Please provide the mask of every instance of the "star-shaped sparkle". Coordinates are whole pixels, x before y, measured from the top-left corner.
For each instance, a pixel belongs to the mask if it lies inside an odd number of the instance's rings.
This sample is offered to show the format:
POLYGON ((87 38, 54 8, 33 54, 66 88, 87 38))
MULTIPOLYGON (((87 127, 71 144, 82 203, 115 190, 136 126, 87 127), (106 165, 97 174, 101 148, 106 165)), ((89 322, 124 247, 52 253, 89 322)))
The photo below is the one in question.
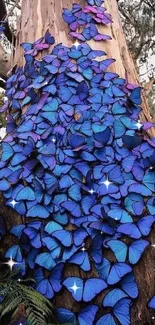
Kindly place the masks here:
POLYGON ((141 122, 139 120, 135 125, 138 129, 139 131, 143 125, 144 124, 139 123, 141 122))
POLYGON ((93 195, 95 192, 92 188, 90 191, 89 189, 89 193, 93 195))
POLYGON ((86 250, 86 248, 84 247, 81 249, 84 253, 86 250))
POLYGON ((5 264, 9 266, 11 270, 11 272, 14 266, 15 265, 19 264, 13 260, 12 257, 11 257, 9 261, 4 263, 5 264))
POLYGON ((72 287, 69 288, 71 289, 75 292, 73 293, 76 294, 77 290, 81 288, 77 286, 75 281, 74 284, 72 287))
POLYGON ((108 176, 107 179, 103 182, 101 182, 102 185, 103 183, 106 187, 108 191, 109 186, 113 183, 109 181, 108 176))
POLYGON ((74 45, 76 48, 77 50, 80 44, 77 39, 75 43, 74 44, 74 45))
POLYGON ((10 203, 13 207, 18 203, 19 202, 17 202, 13 199, 10 203))
POLYGON ((56 141, 56 139, 54 138, 52 138, 52 142, 55 143, 56 141))

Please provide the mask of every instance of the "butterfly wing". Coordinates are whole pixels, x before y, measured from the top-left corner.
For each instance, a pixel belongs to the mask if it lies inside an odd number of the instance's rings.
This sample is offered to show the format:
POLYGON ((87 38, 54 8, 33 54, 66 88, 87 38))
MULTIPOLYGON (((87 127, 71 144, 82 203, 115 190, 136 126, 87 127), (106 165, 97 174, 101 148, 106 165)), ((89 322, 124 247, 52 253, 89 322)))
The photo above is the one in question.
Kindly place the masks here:
POLYGON ((113 317, 110 313, 109 313, 105 315, 99 319, 96 323, 96 325, 116 325, 116 323, 113 317))
POLYGON ((148 304, 148 307, 152 309, 155 309, 155 296, 151 298, 148 304))
POLYGON ((108 284, 111 285, 112 285, 120 281, 122 277, 131 272, 132 270, 132 269, 128 264, 124 263, 120 263, 122 262, 118 263, 115 263, 112 267, 109 274, 107 281, 108 284))
POLYGON ((96 296, 97 295, 104 290, 107 286, 106 282, 102 279, 94 278, 93 278, 86 280, 86 281, 84 285, 83 300, 86 302, 88 302, 95 298, 96 296))
POLYGON ((149 244, 149 241, 140 239, 141 240, 137 240, 132 243, 129 248, 129 260, 131 264, 136 264, 140 259, 145 249, 149 244))
POLYGON ((117 302, 124 298, 128 297, 127 294, 120 289, 114 289, 112 290, 104 297, 103 302, 103 306, 106 307, 114 307, 117 302))
POLYGON ((74 313, 67 309, 63 308, 57 308, 55 311, 55 313, 57 317, 58 321, 59 319, 60 324, 64 324, 77 325, 76 317, 74 313))
POLYGON ((70 263, 72 263, 80 266, 82 270, 86 271, 90 271, 91 267, 90 266, 89 257, 87 252, 80 252, 75 254, 67 261, 70 263))
POLYGON ((84 325, 93 324, 95 319, 96 314, 99 308, 98 306, 94 305, 90 305, 82 309, 80 313, 79 312, 78 317, 79 325, 84 325))
POLYGON ((113 313, 115 316, 119 321, 121 325, 129 325, 131 324, 130 313, 130 309, 132 304, 130 299, 125 298, 121 300, 115 305, 115 306, 113 310, 113 313))
POLYGON ((66 278, 63 282, 63 284, 72 295, 75 300, 79 302, 80 301, 82 301, 83 293, 83 280, 81 278, 77 277, 70 277, 66 278))
POLYGON ((72 243, 72 232, 67 230, 59 230, 55 231, 52 235, 54 237, 59 240, 62 244, 62 245, 66 247, 70 247, 72 243))
POLYGON ((50 253, 42 253, 40 254, 36 257, 35 262, 36 263, 42 267, 48 270, 51 270, 56 264, 50 253))
POLYGON ((126 261, 127 253, 127 245, 121 241, 119 240, 111 240, 106 243, 108 245, 115 255, 116 258, 118 262, 124 262, 126 261))
POLYGON ((134 299, 137 298, 138 294, 138 289, 133 272, 132 272, 128 274, 122 279, 120 284, 122 289, 132 298, 134 299))

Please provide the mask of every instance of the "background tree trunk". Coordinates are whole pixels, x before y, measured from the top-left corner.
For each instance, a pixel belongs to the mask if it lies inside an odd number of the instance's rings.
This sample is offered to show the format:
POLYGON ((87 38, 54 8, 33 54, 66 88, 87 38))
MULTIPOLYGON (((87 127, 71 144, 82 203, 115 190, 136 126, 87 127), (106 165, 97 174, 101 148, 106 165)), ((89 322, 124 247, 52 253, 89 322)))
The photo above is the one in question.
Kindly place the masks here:
MULTIPOLYGON (((63 8, 71 8, 72 4, 76 0, 23 0, 22 7, 21 17, 18 28, 14 61, 19 65, 23 64, 23 52, 20 47, 20 43, 25 42, 32 42, 44 35, 47 29, 54 35, 57 44, 62 42, 65 45, 72 45, 72 40, 68 36, 68 27, 61 18, 63 8)), ((111 66, 111 71, 118 73, 122 77, 128 76, 129 82, 138 83, 137 73, 127 47, 120 21, 117 4, 116 0, 106 0, 105 4, 109 13, 112 15, 113 21, 112 26, 101 27, 101 30, 107 34, 111 35, 113 39, 110 41, 100 43, 92 41, 90 43, 93 48, 104 50, 109 58, 112 57, 116 59, 116 62, 111 66)), ((155 324, 151 316, 153 316, 147 308, 148 299, 155 294, 154 262, 155 254, 154 248, 150 246, 147 250, 141 262, 135 268, 136 278, 138 282, 140 290, 140 295, 138 300, 133 307, 132 318, 131 324, 136 325, 151 325, 155 324)), ((77 312, 78 304, 70 298, 72 296, 66 292, 56 299, 56 303, 64 307, 76 309, 77 312)), ((143 105, 142 120, 149 120, 150 118, 145 98, 143 98, 143 105)), ((74 267, 74 270, 71 265, 69 270, 67 270, 67 274, 74 274, 78 275, 78 269, 74 267)), ((77 1, 82 5, 86 2, 83 0, 77 1)), ((153 241, 153 236, 149 239, 153 241)), ((18 219, 14 218, 15 222, 18 219)))

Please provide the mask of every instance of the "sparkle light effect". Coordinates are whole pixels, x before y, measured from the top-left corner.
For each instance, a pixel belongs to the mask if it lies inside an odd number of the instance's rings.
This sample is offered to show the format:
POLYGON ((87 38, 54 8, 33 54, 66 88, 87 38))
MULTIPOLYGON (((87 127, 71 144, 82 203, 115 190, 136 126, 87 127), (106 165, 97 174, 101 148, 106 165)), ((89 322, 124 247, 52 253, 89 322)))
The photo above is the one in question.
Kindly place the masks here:
POLYGON ((76 48, 77 50, 80 44, 77 39, 75 43, 74 44, 74 45, 76 48))
POLYGON ((93 195, 95 192, 92 188, 89 192, 89 193, 93 195))
POLYGON ((13 260, 12 257, 11 257, 9 261, 4 263, 5 264, 9 266, 11 271, 12 271, 12 270, 14 266, 15 265, 19 264, 13 260))
POLYGON ((76 294, 77 290, 81 288, 77 286, 75 281, 74 284, 72 287, 69 288, 71 289, 75 292, 73 293, 76 294))
POLYGON ((13 207, 14 209, 15 205, 19 202, 17 202, 13 199, 10 203, 13 207))
POLYGON ((56 139, 54 138, 52 138, 52 142, 55 143, 56 141, 56 139))
POLYGON ((138 129, 139 131, 143 125, 144 124, 139 123, 141 122, 139 120, 135 125, 138 129))
POLYGON ((86 248, 84 247, 81 249, 84 253, 86 250, 86 248))
POLYGON ((108 191, 109 186, 113 183, 109 181, 108 176, 107 179, 103 182, 99 183, 102 184, 104 184, 106 187, 108 191))

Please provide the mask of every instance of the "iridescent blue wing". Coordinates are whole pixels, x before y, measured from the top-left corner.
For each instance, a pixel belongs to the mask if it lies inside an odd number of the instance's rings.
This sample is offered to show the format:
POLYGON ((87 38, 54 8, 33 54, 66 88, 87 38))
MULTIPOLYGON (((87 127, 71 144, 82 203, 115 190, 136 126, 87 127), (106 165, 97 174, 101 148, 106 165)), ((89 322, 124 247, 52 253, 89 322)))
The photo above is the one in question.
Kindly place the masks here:
POLYGON ((141 238, 141 233, 136 225, 132 223, 127 223, 123 225, 120 225, 117 229, 117 231, 121 233, 122 234, 127 235, 131 238, 137 239, 141 238))
POLYGON ((3 162, 4 160, 4 162, 8 160, 14 155, 14 151, 11 145, 8 143, 3 142, 2 145, 2 156, 1 158, 3 162))
POLYGON ((61 290, 62 286, 61 284, 62 274, 64 267, 64 263, 58 263, 52 270, 50 274, 49 279, 50 282, 54 292, 59 292, 61 290))
POLYGON ((128 149, 132 149, 137 147, 138 146, 142 143, 142 139, 141 137, 137 135, 132 136, 130 135, 125 135, 127 134, 123 135, 122 139, 124 144, 128 149))
POLYGON ((118 262, 125 262, 126 260, 128 249, 127 245, 121 241, 119 240, 110 240, 106 243, 109 248, 110 246, 110 248, 115 255, 116 258, 118 262))
POLYGON ((137 240, 132 243, 129 247, 129 260, 131 264, 136 264, 140 259, 146 247, 150 244, 149 241, 140 239, 141 240, 137 240))
POLYGON ((140 219, 137 224, 138 227, 140 231, 143 236, 148 236, 151 230, 152 226, 155 221, 155 218, 153 216, 149 215, 145 216, 145 217, 140 219))
POLYGON ((121 286, 121 287, 127 294, 129 296, 134 299, 137 298, 138 294, 138 289, 133 272, 132 272, 128 274, 121 280, 120 284, 121 286))
POLYGON ((78 317, 79 325, 84 325, 93 324, 96 316, 96 314, 99 308, 97 305, 90 305, 82 309, 78 315, 78 317))
POLYGON ((23 232, 23 230, 25 227, 25 225, 21 224, 19 225, 17 225, 11 228, 10 233, 14 235, 18 238, 20 239, 21 236, 23 232))
POLYGON ((75 314, 69 310, 64 308, 57 308, 55 311, 55 313, 59 322, 61 323, 59 324, 64 324, 77 325, 77 322, 75 314))
POLYGON ((129 325, 131 324, 130 309, 132 304, 131 300, 130 300, 126 298, 123 299, 117 302, 115 306, 114 305, 113 313, 115 316, 119 321, 121 325, 129 325))
POLYGON ((80 217, 81 215, 81 210, 79 205, 74 201, 70 200, 71 201, 67 201, 61 204, 62 208, 63 207, 68 211, 75 217, 80 217))
POLYGON ((20 190, 16 197, 17 201, 23 200, 34 201, 36 199, 35 194, 31 187, 27 186, 24 186, 26 187, 22 187, 24 188, 20 190))
POLYGON ((75 300, 79 302, 80 301, 82 301, 83 297, 83 280, 81 278, 77 277, 70 277, 66 278, 63 282, 63 284, 72 295, 75 300))
POLYGON ((84 242, 84 240, 88 235, 87 231, 83 229, 78 229, 74 231, 73 236, 74 240, 74 244, 77 246, 81 246, 84 242))
POLYGON ((72 232, 67 230, 58 230, 56 231, 51 235, 60 241, 62 245, 66 247, 70 247, 72 244, 73 243, 72 232))
POLYGON ((19 261, 19 263, 23 261, 22 252, 22 251, 19 245, 15 245, 11 247, 6 251, 5 256, 5 258, 8 258, 13 260, 18 263, 19 261))
POLYGON ((51 221, 47 223, 44 229, 48 234, 52 234, 54 232, 58 230, 62 230, 63 229, 62 226, 60 226, 57 222, 51 221))
POLYGON ((112 266, 107 279, 107 283, 110 285, 112 285, 120 281, 123 277, 124 276, 132 271, 132 269, 128 264, 124 263, 119 262, 121 263, 116 263, 112 266))
POLYGON ((49 299, 52 299, 54 295, 54 291, 50 282, 48 279, 44 279, 40 281, 36 286, 36 290, 42 294, 44 296, 49 299))
POLYGON ((129 97, 130 101, 136 105, 140 105, 142 103, 141 96, 141 87, 136 87, 138 88, 133 89, 129 97))
POLYGON ((148 307, 152 309, 155 309, 155 296, 153 297, 152 297, 148 303, 148 307))
POLYGON ((44 219, 49 217, 50 214, 48 210, 43 206, 38 204, 39 205, 32 206, 27 212, 27 217, 39 217, 44 219))
POLYGON ((96 297, 96 295, 97 295, 101 292, 106 288, 107 288, 107 286, 106 282, 102 279, 95 278, 91 278, 87 280, 86 281, 84 285, 83 296, 83 300, 86 302, 90 301, 96 297))
POLYGON ((91 267, 90 266, 89 257, 87 252, 79 252, 75 254, 67 261, 70 263, 71 263, 81 266, 79 267, 85 271, 90 271, 91 267))
POLYGON ((103 258, 102 262, 100 264, 96 264, 95 266, 100 277, 106 281, 107 281, 109 274, 111 266, 111 264, 109 260, 105 258, 103 258))
POLYGON ((153 172, 149 172, 147 173, 146 173, 143 179, 143 184, 151 190, 151 191, 155 191, 155 173, 153 172))
POLYGON ((99 319, 96 323, 96 325, 116 325, 116 323, 112 315, 112 314, 109 313, 105 315, 99 319))
POLYGON ((109 292, 108 293, 104 298, 103 301, 103 306, 106 307, 114 307, 116 303, 122 299, 123 298, 129 297, 127 295, 127 294, 120 289, 114 289, 109 292))
POLYGON ((36 258, 35 263, 36 263, 42 267, 48 269, 46 270, 51 270, 56 264, 50 253, 43 253, 39 254, 36 258))

